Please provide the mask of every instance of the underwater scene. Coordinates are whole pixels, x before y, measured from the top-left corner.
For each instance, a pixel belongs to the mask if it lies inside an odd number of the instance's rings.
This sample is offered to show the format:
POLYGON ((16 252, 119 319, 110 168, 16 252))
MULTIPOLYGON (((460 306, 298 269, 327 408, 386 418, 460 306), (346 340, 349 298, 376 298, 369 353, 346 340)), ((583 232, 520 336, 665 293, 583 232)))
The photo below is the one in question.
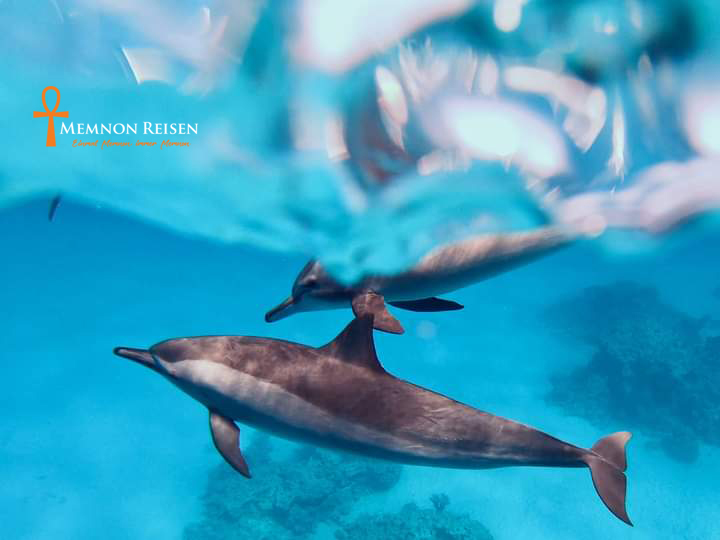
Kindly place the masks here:
POLYGON ((12 0, 0 3, 0 362, 0 540, 317 540, 720 539, 720 178, 720 5, 706 0, 477 0, 12 0))

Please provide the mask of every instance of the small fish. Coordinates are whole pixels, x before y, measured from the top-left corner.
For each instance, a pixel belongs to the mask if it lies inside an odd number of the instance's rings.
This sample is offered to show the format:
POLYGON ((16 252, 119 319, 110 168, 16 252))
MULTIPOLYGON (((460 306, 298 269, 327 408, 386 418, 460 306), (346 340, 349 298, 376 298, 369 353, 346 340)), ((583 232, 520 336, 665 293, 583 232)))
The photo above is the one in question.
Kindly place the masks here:
POLYGON ((48 212, 48 221, 52 222, 55 216, 58 207, 62 199, 62 195, 58 194, 51 200, 48 212))

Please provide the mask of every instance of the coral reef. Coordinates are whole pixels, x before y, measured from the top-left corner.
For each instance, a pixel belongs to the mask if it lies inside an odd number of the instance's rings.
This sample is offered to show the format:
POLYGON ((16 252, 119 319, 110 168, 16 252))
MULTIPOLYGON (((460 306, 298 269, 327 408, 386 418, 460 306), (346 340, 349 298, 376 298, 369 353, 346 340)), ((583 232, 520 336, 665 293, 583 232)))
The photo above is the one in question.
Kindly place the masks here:
POLYGON ((473 519, 467 514, 460 514, 440 509, 435 505, 435 500, 442 500, 445 504, 442 509, 450 502, 445 494, 438 499, 430 498, 436 509, 423 509, 412 503, 407 504, 398 513, 374 514, 363 514, 351 523, 347 524, 337 531, 335 535, 338 540, 492 540, 492 536, 486 528, 478 521, 473 519))
POLYGON ((323 451, 307 446, 301 446, 286 457, 274 458, 271 444, 266 436, 258 436, 245 452, 254 478, 249 480, 236 473, 226 463, 221 463, 210 472, 202 503, 201 520, 186 527, 183 540, 293 540, 309 538, 321 522, 338 523, 361 497, 390 489, 398 482, 402 469, 400 465, 342 454, 323 451))
POLYGON ((448 495, 444 493, 439 494, 433 494, 430 499, 436 511, 441 512, 449 505, 450 500, 448 495))
POLYGON ((704 332, 708 318, 694 318, 664 303, 655 289, 630 282, 619 282, 611 285, 591 287, 550 307, 545 314, 545 319, 556 328, 591 345, 594 350, 589 362, 569 372, 563 372, 552 377, 552 387, 547 400, 575 415, 584 417, 605 429, 635 429, 649 435, 671 458, 689 463, 696 459, 700 442, 720 446, 720 372, 717 368, 717 360, 720 356, 720 337, 707 337, 704 332))

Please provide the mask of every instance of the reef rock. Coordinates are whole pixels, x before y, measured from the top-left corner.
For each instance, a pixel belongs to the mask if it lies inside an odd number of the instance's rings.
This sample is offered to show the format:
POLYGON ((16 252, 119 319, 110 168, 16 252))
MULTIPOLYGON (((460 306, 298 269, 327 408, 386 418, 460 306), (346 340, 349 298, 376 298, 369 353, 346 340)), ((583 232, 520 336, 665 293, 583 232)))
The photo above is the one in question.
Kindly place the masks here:
POLYGON ((388 490, 398 482, 402 469, 400 465, 343 454, 321 451, 309 446, 301 446, 286 457, 274 459, 272 448, 266 437, 260 435, 245 453, 251 468, 253 479, 245 479, 223 462, 211 470, 202 500, 201 520, 186 527, 183 540, 293 540, 309 538, 321 522, 338 523, 363 496, 388 490))
POLYGON ((408 503, 398 513, 372 514, 363 514, 355 520, 338 530, 335 535, 338 540, 492 540, 492 536, 486 528, 478 521, 465 514, 461 514, 439 509, 423 509, 412 503, 408 503))
POLYGON ((544 316, 555 328, 592 346, 594 350, 588 362, 570 371, 552 376, 552 388, 548 395, 548 401, 565 409, 571 414, 586 418, 604 429, 632 429, 642 432, 654 440, 654 444, 676 460, 690 462, 696 460, 700 442, 720 446, 720 372, 717 368, 717 359, 720 355, 720 338, 706 336, 707 317, 696 318, 682 312, 663 302, 654 288, 628 282, 620 282, 611 285, 592 287, 549 308, 544 316))

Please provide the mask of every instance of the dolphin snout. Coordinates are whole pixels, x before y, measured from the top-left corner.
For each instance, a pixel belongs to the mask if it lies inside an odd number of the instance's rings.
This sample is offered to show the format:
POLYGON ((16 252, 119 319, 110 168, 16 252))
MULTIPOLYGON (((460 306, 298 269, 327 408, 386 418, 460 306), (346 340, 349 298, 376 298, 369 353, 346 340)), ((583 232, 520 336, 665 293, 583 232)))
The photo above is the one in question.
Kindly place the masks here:
POLYGON ((142 349, 123 347, 116 347, 113 351, 114 354, 131 360, 144 366, 159 372, 153 357, 149 351, 142 349))
POLYGON ((295 301, 294 297, 290 296, 285 300, 277 306, 266 313, 265 318, 265 322, 272 322, 277 321, 286 317, 292 314, 295 305, 295 301))

